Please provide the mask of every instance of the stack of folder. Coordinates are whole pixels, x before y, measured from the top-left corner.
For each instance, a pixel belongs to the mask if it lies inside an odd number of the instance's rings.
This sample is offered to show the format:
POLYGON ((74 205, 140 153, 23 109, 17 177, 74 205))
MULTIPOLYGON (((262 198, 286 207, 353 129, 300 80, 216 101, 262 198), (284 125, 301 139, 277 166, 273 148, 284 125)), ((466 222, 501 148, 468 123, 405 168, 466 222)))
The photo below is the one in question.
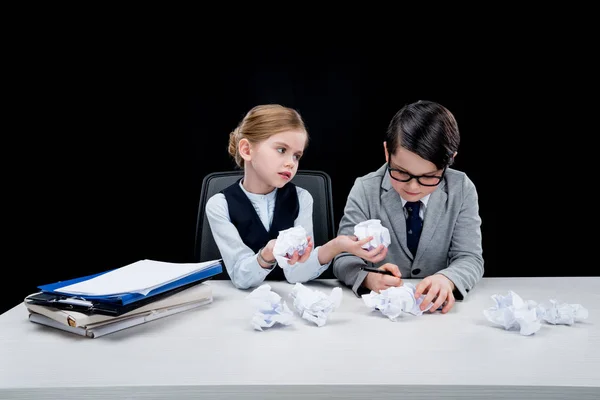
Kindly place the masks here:
POLYGON ((199 263, 172 263, 149 260, 141 260, 132 264, 106 272, 65 281, 39 286, 40 291, 26 297, 24 303, 29 313, 29 321, 92 338, 98 337, 157 319, 199 307, 213 302, 212 289, 205 281, 222 272, 222 263, 218 260, 199 263))

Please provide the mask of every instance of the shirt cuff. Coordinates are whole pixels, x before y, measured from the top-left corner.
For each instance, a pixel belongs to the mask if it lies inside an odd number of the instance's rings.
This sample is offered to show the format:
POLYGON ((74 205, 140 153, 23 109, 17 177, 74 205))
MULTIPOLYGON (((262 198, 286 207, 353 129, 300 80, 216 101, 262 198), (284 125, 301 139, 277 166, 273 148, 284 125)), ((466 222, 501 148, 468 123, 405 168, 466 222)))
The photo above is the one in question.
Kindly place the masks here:
POLYGON ((363 293, 364 294, 370 293, 370 290, 362 285, 368 273, 369 272, 365 271, 362 270, 358 272, 357 278, 354 284, 353 285, 352 290, 355 294, 358 297, 362 297, 363 293))
POLYGON ((469 290, 462 285, 459 277, 448 270, 443 270, 436 273, 444 276, 450 280, 454 285, 453 295, 456 300, 464 300, 469 290))
POLYGON ((258 260, 258 253, 255 257, 256 264, 257 266, 260 271, 260 273, 263 277, 263 278, 267 276, 270 272, 274 270, 275 266, 276 268, 278 264, 276 264, 272 266, 269 268, 263 268, 260 264, 258 260))

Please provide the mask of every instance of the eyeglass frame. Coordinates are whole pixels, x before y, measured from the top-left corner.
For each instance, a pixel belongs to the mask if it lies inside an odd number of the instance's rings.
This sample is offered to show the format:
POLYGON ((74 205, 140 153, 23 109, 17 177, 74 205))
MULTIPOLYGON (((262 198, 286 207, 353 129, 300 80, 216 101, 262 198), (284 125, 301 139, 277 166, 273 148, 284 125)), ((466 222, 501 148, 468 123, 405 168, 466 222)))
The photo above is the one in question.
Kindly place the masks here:
POLYGON ((448 166, 444 167, 440 176, 424 175, 414 175, 406 171, 402 171, 398 169, 392 168, 388 160, 387 165, 388 173, 391 178, 399 182, 407 183, 411 181, 412 179, 416 179, 419 185, 429 187, 433 187, 438 186, 441 182, 445 174, 446 170, 448 166), (426 178, 424 177, 433 178, 437 178, 440 180, 435 184, 423 184, 418 178, 426 178), (392 175, 392 171, 396 171, 400 173, 408 175, 410 177, 406 180, 401 180, 396 178, 392 175))

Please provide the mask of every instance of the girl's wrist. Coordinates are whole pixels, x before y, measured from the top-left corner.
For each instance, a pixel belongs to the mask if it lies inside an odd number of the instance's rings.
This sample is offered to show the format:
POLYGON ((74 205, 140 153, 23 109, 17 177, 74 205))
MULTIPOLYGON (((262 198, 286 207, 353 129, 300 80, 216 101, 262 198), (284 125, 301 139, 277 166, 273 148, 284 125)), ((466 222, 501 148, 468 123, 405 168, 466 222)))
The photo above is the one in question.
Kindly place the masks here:
POLYGON ((258 254, 258 259, 264 264, 270 266, 274 266, 277 262, 274 257, 272 253, 273 252, 268 252, 268 250, 264 247, 258 251, 257 256, 258 254), (267 254, 270 253, 272 254, 267 254))

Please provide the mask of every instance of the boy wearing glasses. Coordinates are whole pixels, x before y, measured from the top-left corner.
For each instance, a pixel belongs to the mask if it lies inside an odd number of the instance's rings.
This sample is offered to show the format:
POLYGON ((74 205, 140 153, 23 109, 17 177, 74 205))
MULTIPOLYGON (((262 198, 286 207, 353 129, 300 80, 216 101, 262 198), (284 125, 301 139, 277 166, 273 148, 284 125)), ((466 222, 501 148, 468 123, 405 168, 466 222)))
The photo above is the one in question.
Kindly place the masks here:
POLYGON ((339 229, 338 235, 352 235, 355 224, 371 219, 377 219, 390 230, 391 244, 369 259, 364 259, 344 252, 334 259, 333 269, 335 276, 351 288, 357 296, 370 290, 378 292, 393 286, 402 286, 401 278, 424 278, 416 287, 415 297, 426 294, 421 306, 423 310, 432 302, 431 313, 443 306, 442 313, 449 312, 456 299, 462 300, 481 278, 484 271, 478 197, 474 184, 464 173, 450 168, 459 147, 460 138, 457 123, 451 112, 440 104, 429 101, 419 101, 400 108, 389 124, 384 147, 386 163, 376 171, 357 179, 349 195, 339 229), (393 275, 366 272, 359 269, 369 263, 393 275))

